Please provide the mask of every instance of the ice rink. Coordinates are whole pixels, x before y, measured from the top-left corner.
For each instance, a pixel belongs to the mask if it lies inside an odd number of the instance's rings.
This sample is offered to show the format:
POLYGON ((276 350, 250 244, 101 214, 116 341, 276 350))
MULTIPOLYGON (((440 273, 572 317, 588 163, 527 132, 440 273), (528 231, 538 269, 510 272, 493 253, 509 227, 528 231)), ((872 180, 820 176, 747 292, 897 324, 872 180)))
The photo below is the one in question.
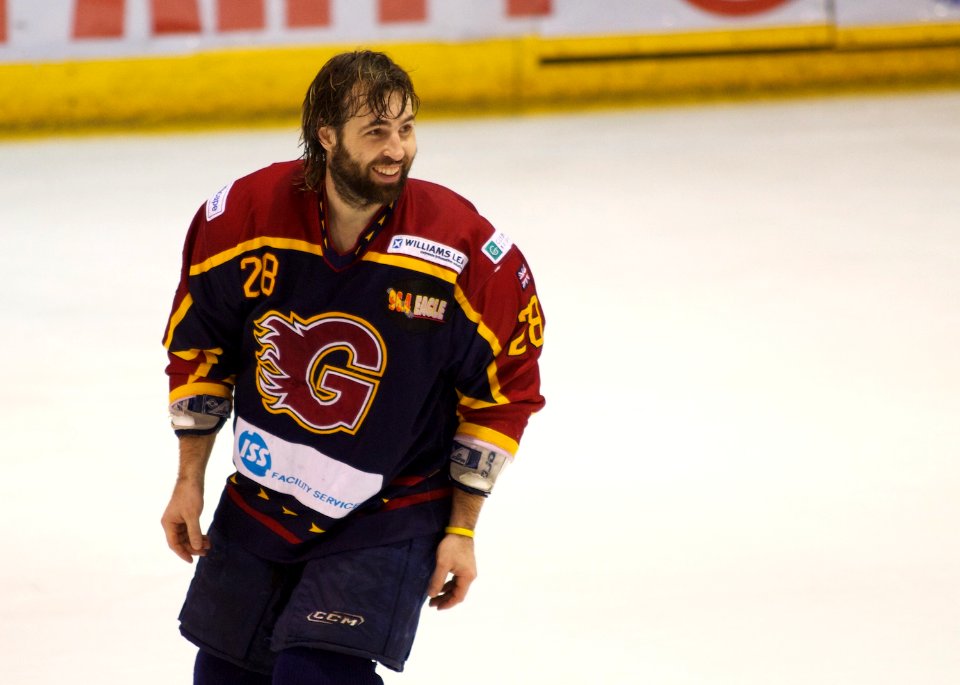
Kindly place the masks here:
MULTIPOLYGON (((415 176, 443 183, 464 195, 525 250, 537 280, 548 322, 542 369, 547 408, 532 420, 517 460, 486 507, 477 536, 480 576, 467 603, 449 613, 426 612, 405 674, 383 673, 387 684, 957 685, 960 674, 960 92, 696 106, 461 121, 421 120, 415 176)), ((2 376, 0 684, 86 683, 166 685, 190 682, 194 649, 178 636, 176 618, 192 569, 167 550, 159 522, 176 474, 176 444, 166 418, 165 356, 160 341, 177 278, 182 238, 196 208, 224 184, 261 166, 300 155, 295 129, 0 141, 0 232, 2 236, 2 376)), ((228 440, 220 439, 208 479, 208 513, 229 470, 228 440)))

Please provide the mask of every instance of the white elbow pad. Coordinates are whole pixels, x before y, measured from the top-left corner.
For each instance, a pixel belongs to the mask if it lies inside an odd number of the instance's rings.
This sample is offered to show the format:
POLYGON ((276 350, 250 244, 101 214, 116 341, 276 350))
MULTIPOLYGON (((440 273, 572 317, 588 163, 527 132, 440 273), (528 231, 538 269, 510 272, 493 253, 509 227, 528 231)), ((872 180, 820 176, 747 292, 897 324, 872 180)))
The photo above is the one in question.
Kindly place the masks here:
POLYGON ((229 416, 232 410, 232 399, 206 395, 197 395, 181 399, 170 406, 170 416, 172 426, 178 434, 207 434, 217 432, 229 416))
POLYGON ((491 493, 499 474, 508 463, 512 461, 512 456, 494 445, 468 436, 458 435, 455 440, 450 458, 450 475, 456 485, 470 493, 485 496, 491 493))

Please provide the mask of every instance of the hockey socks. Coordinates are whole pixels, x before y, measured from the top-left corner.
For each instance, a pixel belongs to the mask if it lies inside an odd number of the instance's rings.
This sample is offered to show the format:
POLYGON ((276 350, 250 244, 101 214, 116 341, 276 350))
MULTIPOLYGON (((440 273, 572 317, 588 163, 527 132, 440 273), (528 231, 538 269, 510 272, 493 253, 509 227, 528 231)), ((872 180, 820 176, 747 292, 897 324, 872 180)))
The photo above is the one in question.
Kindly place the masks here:
POLYGON ((273 682, 271 676, 247 670, 201 650, 197 654, 194 670, 194 685, 269 685, 273 682))
POLYGON ((368 659, 311 648, 296 647, 280 651, 274 670, 273 685, 383 685, 382 679, 375 672, 376 663, 368 659))

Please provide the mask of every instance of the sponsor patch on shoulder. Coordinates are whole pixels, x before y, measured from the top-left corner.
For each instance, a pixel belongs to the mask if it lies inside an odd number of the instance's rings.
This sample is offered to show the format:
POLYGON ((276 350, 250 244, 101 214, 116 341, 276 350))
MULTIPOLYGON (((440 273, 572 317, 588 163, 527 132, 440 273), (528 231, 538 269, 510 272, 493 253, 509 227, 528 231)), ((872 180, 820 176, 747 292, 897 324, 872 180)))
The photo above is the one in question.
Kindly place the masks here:
POLYGON ((483 246, 482 251, 494 264, 498 264, 502 260, 513 245, 512 240, 505 233, 497 231, 493 235, 483 246))
POLYGON ((461 274, 469 259, 465 254, 449 246, 419 237, 410 235, 396 235, 391 240, 388 249, 389 253, 411 256, 443 266, 461 274))
POLYGON ((228 194, 232 186, 232 182, 216 192, 213 196, 209 198, 206 204, 206 220, 210 221, 224 213, 226 210, 228 194))

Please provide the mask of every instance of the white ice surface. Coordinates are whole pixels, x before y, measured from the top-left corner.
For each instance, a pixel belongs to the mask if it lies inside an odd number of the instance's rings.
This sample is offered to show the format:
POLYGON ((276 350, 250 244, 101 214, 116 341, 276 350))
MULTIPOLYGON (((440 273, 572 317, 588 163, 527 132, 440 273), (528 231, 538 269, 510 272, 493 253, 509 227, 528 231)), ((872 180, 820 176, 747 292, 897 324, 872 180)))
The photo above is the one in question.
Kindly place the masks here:
MULTIPOLYGON (((960 92, 451 122, 421 121, 415 175, 458 189, 523 248, 533 268, 549 322, 542 368, 548 407, 531 421, 521 452, 488 504, 477 536, 481 574, 466 604, 449 613, 426 612, 406 674, 385 673, 386 683, 730 685, 956 685, 960 672, 960 92)), ((295 130, 59 139, 0 143, 0 312, 3 318, 0 477, 0 684, 95 683, 161 685, 190 682, 193 649, 177 634, 176 615, 192 569, 167 551, 158 522, 175 477, 175 441, 167 426, 162 331, 177 278, 182 237, 197 206, 226 182, 275 160, 298 156, 295 130)), ((220 440, 209 477, 208 510, 229 467, 228 440, 220 440)))

